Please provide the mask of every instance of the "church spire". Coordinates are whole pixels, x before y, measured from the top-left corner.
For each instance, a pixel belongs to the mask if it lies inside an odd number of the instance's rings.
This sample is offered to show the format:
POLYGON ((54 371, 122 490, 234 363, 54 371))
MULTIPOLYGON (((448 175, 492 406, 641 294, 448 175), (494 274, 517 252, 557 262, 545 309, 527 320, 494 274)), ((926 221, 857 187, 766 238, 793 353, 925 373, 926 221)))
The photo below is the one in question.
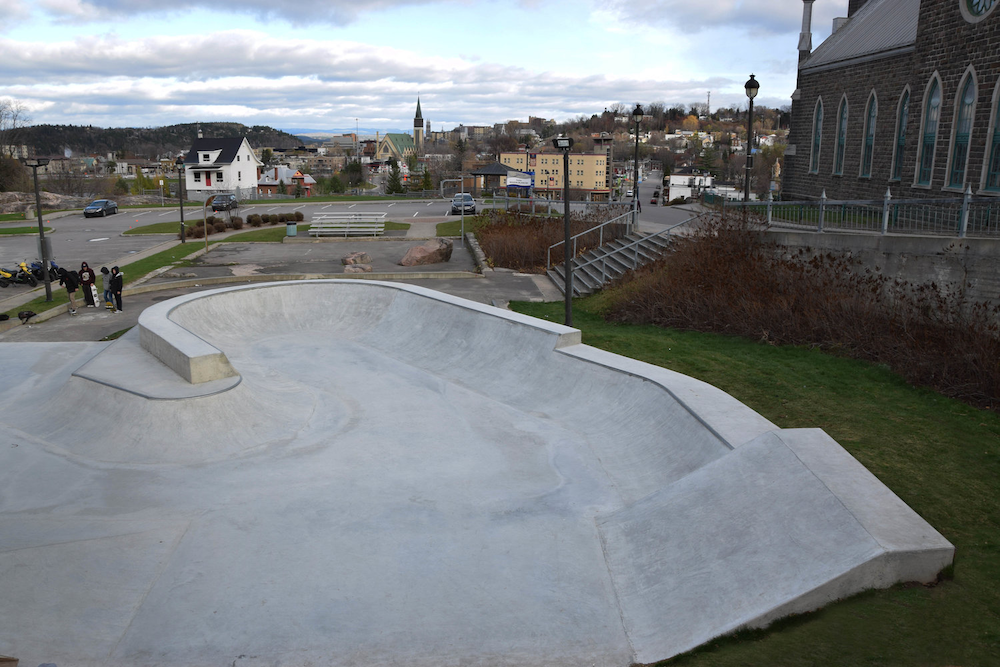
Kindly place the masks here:
POLYGON ((421 126, 423 120, 420 102, 419 96, 418 96, 416 112, 414 119, 415 127, 419 119, 421 126))

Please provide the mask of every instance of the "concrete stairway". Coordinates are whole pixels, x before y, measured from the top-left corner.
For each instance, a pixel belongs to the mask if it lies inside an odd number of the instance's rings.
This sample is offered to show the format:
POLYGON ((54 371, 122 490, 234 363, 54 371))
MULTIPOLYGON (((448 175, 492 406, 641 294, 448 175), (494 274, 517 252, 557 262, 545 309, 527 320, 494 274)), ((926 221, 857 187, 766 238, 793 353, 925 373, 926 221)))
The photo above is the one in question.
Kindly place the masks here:
MULTIPOLYGON (((609 282, 620 276, 629 270, 640 267, 658 259, 670 249, 671 239, 666 235, 633 233, 587 252, 573 259, 573 292, 575 296, 586 296, 601 289, 609 282)), ((563 293, 565 285, 564 268, 561 264, 545 272, 563 293)))

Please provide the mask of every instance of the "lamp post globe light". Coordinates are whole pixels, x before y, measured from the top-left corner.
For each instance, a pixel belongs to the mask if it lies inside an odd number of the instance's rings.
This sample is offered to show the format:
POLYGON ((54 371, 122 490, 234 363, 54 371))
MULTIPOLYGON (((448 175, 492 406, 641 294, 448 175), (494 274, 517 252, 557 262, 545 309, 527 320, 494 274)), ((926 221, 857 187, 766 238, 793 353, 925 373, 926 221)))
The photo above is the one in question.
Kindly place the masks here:
POLYGON ((181 243, 186 243, 186 231, 184 221, 184 193, 183 195, 185 181, 184 166, 184 156, 181 155, 176 158, 175 164, 178 172, 178 193, 180 208, 180 231, 179 229, 181 243))
POLYGON ((639 184, 638 150, 639 144, 639 130, 640 124, 644 117, 644 113, 641 105, 637 104, 632 113, 632 118, 635 124, 635 143, 634 166, 633 193, 633 227, 638 228, 637 211, 638 208, 639 184))
POLYGON ((34 186, 36 198, 36 209, 38 225, 39 239, 39 252, 41 260, 43 277, 47 303, 52 301, 51 281, 49 272, 51 264, 47 244, 44 233, 44 225, 41 210, 40 194, 37 171, 39 167, 43 167, 49 164, 49 158, 40 158, 30 159, 22 158, 23 164, 32 169, 34 186))
POLYGON ((748 122, 747 148, 746 153, 746 167, 744 196, 743 201, 748 203, 750 191, 750 177, 753 164, 753 101, 757 94, 759 87, 759 83, 752 73, 749 79, 745 84, 745 88, 746 94, 749 99, 748 122))
POLYGON ((556 150, 563 152, 564 210, 564 294, 565 312, 564 323, 568 326, 572 326, 572 301, 573 289, 571 239, 569 185, 569 154, 574 142, 571 137, 560 136, 553 138, 553 145, 556 150))

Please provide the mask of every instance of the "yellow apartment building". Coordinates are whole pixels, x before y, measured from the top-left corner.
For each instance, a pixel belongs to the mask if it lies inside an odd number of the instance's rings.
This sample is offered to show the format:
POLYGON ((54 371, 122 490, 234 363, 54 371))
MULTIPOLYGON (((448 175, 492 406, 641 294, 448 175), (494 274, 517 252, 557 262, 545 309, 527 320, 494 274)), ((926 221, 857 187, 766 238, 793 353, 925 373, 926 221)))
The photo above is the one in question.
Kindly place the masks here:
MULTIPOLYGON (((611 190, 611 158, 602 146, 600 152, 590 153, 570 153, 568 178, 571 200, 607 201, 611 190)), ((563 154, 552 151, 520 151, 500 153, 500 163, 518 171, 532 175, 534 194, 561 200, 564 186, 563 163, 563 154)))

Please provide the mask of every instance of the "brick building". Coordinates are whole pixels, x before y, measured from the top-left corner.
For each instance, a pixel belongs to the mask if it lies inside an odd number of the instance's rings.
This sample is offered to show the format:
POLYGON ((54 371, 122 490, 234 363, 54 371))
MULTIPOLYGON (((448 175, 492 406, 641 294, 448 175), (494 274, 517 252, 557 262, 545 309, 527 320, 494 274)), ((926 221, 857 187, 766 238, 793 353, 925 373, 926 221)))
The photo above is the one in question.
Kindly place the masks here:
POLYGON ((889 187, 894 198, 959 197, 968 187, 976 195, 1000 195, 1000 8, 1000 0, 850 0, 847 19, 834 19, 834 33, 813 51, 811 43, 811 11, 814 0, 804 0, 803 26, 799 44, 798 84, 792 101, 792 121, 783 175, 783 199, 816 199, 825 191, 829 199, 879 199, 889 187))

